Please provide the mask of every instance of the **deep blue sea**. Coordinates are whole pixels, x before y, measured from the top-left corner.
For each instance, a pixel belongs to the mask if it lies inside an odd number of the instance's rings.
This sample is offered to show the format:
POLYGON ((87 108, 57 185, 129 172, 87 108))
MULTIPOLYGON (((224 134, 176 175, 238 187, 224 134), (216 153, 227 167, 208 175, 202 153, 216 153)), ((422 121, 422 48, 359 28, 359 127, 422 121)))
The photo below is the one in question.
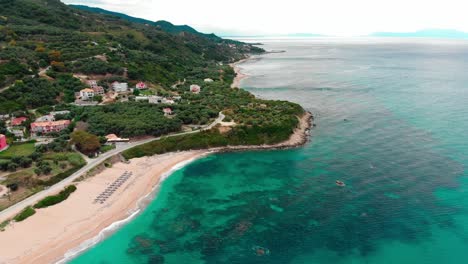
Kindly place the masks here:
POLYGON ((242 87, 263 98, 289 100, 300 104, 315 115, 316 127, 311 131, 310 142, 302 148, 292 150, 215 154, 194 162, 170 176, 164 183, 156 199, 137 217, 118 231, 71 262, 75 264, 90 263, 282 263, 386 263, 391 264, 438 263, 466 263, 468 255, 468 95, 468 42, 458 41, 378 39, 277 39, 262 40, 266 50, 282 50, 286 52, 262 55, 241 65, 243 71, 251 76, 242 82, 242 87), (335 184, 336 179, 345 182, 346 186, 340 187, 335 184))

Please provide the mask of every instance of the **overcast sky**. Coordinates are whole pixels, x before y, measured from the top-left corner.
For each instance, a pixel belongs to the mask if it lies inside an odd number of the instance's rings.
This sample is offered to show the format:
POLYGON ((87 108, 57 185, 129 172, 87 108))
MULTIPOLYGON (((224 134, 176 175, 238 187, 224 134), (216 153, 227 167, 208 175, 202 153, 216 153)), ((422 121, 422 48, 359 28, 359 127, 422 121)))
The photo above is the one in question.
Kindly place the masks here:
POLYGON ((166 20, 176 24, 187 24, 203 32, 225 35, 285 34, 290 33, 312 33, 342 36, 355 36, 384 31, 397 32, 408 32, 430 28, 454 29, 468 32, 468 19, 467 12, 468 2, 464 0, 319 0, 290 0, 286 1, 244 0, 225 1, 221 0, 61 0, 66 3, 81 4, 98 7, 126 14, 151 20, 166 20))

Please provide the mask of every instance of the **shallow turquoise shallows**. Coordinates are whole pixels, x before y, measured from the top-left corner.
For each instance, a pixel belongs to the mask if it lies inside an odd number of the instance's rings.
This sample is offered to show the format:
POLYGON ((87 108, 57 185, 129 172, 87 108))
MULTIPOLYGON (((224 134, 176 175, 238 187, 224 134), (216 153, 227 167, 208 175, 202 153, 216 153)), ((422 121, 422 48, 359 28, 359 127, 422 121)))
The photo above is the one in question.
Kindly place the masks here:
POLYGON ((301 148, 292 150, 215 154, 197 161, 176 172, 165 181, 156 199, 137 217, 118 231, 70 262, 74 264, 91 263, 279 263, 371 263, 413 264, 418 263, 468 263, 468 124, 468 42, 442 41, 355 40, 341 41, 319 39, 305 40, 266 41, 265 49, 287 50, 283 53, 267 54, 243 64, 244 71, 252 77, 243 81, 242 86, 262 98, 290 100, 299 103, 315 114, 317 127, 312 130, 309 144, 301 148), (335 180, 342 180, 347 186, 337 186, 335 180))

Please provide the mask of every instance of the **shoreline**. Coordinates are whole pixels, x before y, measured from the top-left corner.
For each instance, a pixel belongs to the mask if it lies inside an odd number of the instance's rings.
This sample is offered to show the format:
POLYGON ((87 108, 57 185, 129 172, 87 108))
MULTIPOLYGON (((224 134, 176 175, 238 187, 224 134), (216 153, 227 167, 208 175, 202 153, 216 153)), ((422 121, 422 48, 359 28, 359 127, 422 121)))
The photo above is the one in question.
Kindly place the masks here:
MULTIPOLYGON (((305 111, 303 115, 298 117, 299 123, 288 140, 277 144, 268 145, 232 146, 177 152, 171 152, 159 155, 132 159, 129 163, 119 162, 93 176, 75 184, 79 188, 67 200, 54 206, 38 210, 36 214, 23 222, 10 223, 4 232, 0 232, 0 244, 8 246, 0 248, 0 264, 5 263, 66 263, 82 254, 88 249, 111 235, 140 214, 156 197, 162 182, 177 170, 198 159, 211 154, 218 153, 240 151, 255 151, 285 149, 300 147, 308 142, 314 118, 311 112, 305 111), (135 175, 119 188, 103 205, 92 204, 92 200, 121 175, 125 171, 132 171, 135 175)), ((229 65, 236 71, 236 76, 231 87, 239 87, 240 81, 248 77, 238 65, 254 58, 250 56, 229 65)))
POLYGON ((239 65, 252 59, 252 56, 249 55, 247 58, 237 61, 233 63, 229 64, 233 69, 236 75, 233 80, 233 83, 231 84, 231 88, 240 88, 240 82, 244 79, 248 78, 249 76, 249 75, 242 73, 242 69, 239 65))
POLYGON ((133 159, 130 164, 118 163, 96 175, 76 184, 78 188, 68 199, 54 206, 38 210, 36 214, 22 222, 13 223, 6 227, 5 231, 0 233, 0 244, 4 245, 0 249, 0 263, 65 263, 106 238, 140 213, 154 199, 163 181, 171 174, 197 159, 207 155, 209 151, 202 150, 168 153, 156 156, 133 159), (124 184, 103 204, 97 204, 92 202, 94 198, 119 177, 125 171, 131 171, 135 174, 124 184))

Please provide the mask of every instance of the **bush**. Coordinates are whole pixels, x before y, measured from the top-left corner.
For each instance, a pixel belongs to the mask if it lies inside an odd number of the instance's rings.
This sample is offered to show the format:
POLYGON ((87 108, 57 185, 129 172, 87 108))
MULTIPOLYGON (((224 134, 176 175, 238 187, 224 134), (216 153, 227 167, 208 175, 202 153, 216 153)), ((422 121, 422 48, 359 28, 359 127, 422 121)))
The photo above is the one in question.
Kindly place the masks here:
POLYGON ((39 184, 43 186, 51 186, 59 182, 68 177, 79 170, 80 169, 86 164, 84 163, 81 164, 75 167, 68 169, 68 170, 58 174, 55 176, 46 181, 42 180, 39 181, 39 184))
POLYGON ((78 188, 74 185, 70 185, 63 190, 57 195, 49 196, 40 201, 34 205, 34 208, 38 209, 48 207, 59 203, 67 199, 71 193, 73 193, 78 188))
POLYGON ((35 214, 37 212, 30 206, 29 206, 24 209, 24 210, 14 217, 14 219, 16 222, 20 222, 35 214))

